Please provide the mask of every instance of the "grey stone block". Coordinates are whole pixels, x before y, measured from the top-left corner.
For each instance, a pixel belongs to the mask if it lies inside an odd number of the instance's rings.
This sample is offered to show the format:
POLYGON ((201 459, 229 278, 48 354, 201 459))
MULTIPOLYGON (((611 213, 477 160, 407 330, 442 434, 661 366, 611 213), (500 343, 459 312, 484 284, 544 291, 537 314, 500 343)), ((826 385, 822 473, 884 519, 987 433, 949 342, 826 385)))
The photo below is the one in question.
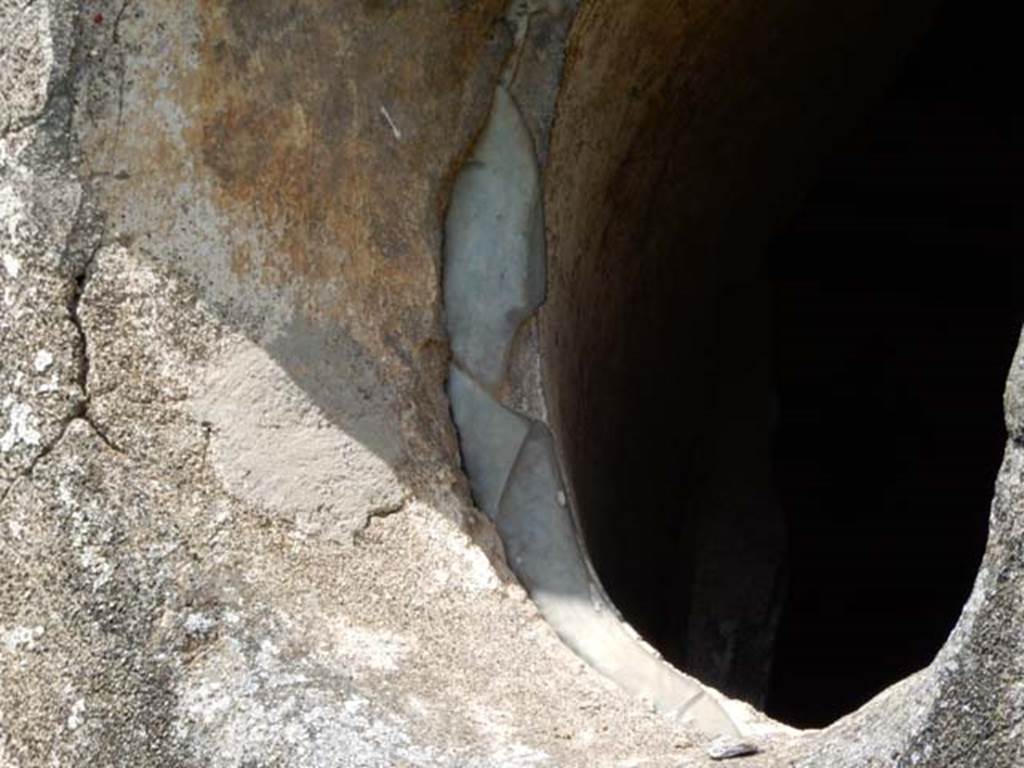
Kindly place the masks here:
POLYGON ((456 365, 451 365, 448 390, 455 422, 459 432, 463 460, 477 506, 493 520, 496 515, 500 498, 519 450, 529 431, 529 420, 499 404, 469 376, 456 365))
POLYGON ((478 380, 493 389, 503 378, 510 345, 519 326, 543 302, 545 285, 543 220, 539 178, 531 139, 514 102, 503 87, 497 87, 489 120, 472 156, 457 176, 445 224, 445 266, 444 289, 448 331, 455 360, 478 380))

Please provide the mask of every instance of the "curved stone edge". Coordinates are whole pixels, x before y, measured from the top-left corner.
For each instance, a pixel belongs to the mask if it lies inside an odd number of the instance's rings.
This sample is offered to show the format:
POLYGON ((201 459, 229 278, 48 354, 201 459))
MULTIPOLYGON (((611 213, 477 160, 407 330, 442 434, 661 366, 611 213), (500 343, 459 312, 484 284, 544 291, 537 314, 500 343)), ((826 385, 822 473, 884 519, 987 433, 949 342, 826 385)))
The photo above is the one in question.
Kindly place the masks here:
POLYGON ((545 424, 534 422, 521 448, 500 502, 496 524, 512 568, 544 616, 567 645, 595 668, 634 695, 650 700, 656 709, 676 717, 702 731, 716 735, 738 736, 739 731, 725 712, 696 680, 683 674, 652 654, 640 643, 605 598, 587 566, 587 560, 568 509, 552 436, 545 424))
MULTIPOLYGON (((738 742, 739 729, 723 708, 701 684, 660 659, 621 618, 593 573, 571 512, 552 437, 546 425, 502 405, 497 396, 507 376, 507 364, 517 331, 542 306, 546 282, 541 185, 533 144, 521 114, 507 89, 511 74, 498 84, 488 121, 470 157, 457 176, 445 221, 444 284, 446 323, 453 355, 447 387, 464 465, 476 503, 496 525, 512 569, 557 635, 589 664, 630 693, 649 700, 656 709, 678 719, 708 737, 723 737, 733 743, 720 756, 736 757, 756 750, 752 745, 738 742)), ((519 28, 508 66, 514 69, 525 32, 519 28)))

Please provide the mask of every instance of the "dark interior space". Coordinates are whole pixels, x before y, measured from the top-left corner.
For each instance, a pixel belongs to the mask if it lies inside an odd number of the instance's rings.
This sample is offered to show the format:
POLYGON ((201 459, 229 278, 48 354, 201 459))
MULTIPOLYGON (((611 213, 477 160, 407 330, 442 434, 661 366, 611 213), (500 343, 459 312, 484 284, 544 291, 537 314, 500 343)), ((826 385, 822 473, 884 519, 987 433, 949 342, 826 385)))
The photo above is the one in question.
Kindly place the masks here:
POLYGON ((986 540, 988 506, 1004 440, 1001 392, 1024 315, 1019 211, 1022 172, 1018 99, 1012 98, 1015 56, 1007 31, 960 3, 947 3, 902 69, 858 129, 827 161, 801 209, 765 248, 761 275, 774 292, 775 367, 780 409, 775 442, 774 475, 788 530, 787 583, 766 702, 767 712, 791 724, 821 726, 858 706, 884 687, 928 664, 953 626, 970 591, 986 540))
MULTIPOLYGON (((756 19, 705 55, 699 80, 680 75, 659 92, 627 151, 594 171, 571 156, 561 168, 557 123, 547 201, 554 277, 542 322, 546 375, 555 428, 587 548, 604 586, 627 620, 669 660, 717 688, 796 726, 824 726, 931 660, 956 622, 984 550, 990 501, 1003 447, 1002 389, 1024 316, 1020 213, 1022 160, 1012 25, 963 4, 940 3, 928 27, 906 23, 879 54, 895 6, 832 21, 855 6, 793 3, 768 25, 756 19)), ((560 116, 570 149, 591 118, 570 121, 575 103, 563 98, 560 116)))

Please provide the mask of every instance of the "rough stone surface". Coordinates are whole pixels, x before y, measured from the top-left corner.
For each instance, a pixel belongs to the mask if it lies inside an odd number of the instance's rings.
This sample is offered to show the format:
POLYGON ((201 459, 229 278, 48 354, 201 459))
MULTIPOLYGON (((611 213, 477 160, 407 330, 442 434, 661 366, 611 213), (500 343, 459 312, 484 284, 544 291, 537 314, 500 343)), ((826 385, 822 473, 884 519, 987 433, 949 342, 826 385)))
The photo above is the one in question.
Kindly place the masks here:
MULTIPOLYGON (((0 766, 699 766, 710 760, 683 727, 615 688, 565 647, 510 576, 492 530, 470 506, 444 393, 447 352, 438 296, 443 212, 460 154, 483 124, 510 36, 499 3, 90 2, 0 0, 0 448, 0 766)), ((1015 766, 1023 763, 1022 574, 1024 375, 1018 357, 1005 398, 1011 436, 993 507, 989 553, 960 623, 934 665, 823 732, 789 735, 760 722, 762 753, 739 764, 753 766, 1015 766)), ((525 55, 524 72, 559 50, 525 55)))
POLYGON ((592 765, 594 754, 614 764, 674 765, 693 752, 688 735, 617 691, 564 647, 502 567, 492 535, 477 520, 459 475, 443 386, 445 355, 437 293, 446 169, 484 118, 507 35, 497 12, 443 5, 403 10, 368 3, 347 18, 323 19, 327 7, 312 3, 282 15, 275 6, 62 4, 4 5, 4 56, 10 30, 38 36, 22 49, 57 51, 47 68, 20 54, 12 71, 27 107, 5 113, 2 143, 4 205, 2 346, 5 453, 0 525, 0 765, 363 765, 592 765), (319 94, 299 84, 310 47, 294 43, 319 29, 340 36, 312 45, 366 68, 348 78, 319 73, 349 109, 323 110, 319 94), (304 219, 300 186, 322 142, 333 142, 334 178, 305 198, 332 220, 304 219), (284 135, 259 124, 265 104, 311 130, 284 135), (449 107, 417 100, 431 91, 450 93, 449 107), (247 150, 277 176, 254 177, 247 150), (278 102, 291 87, 298 102, 289 113, 278 102), (328 244, 304 250, 311 231, 328 244), (477 545, 459 527, 477 528, 477 545))
POLYGON ((0 368, 0 493, 6 493, 18 475, 28 472, 62 432, 69 418, 84 407, 85 394, 81 386, 81 347, 73 316, 76 268, 69 240, 82 189, 72 173, 66 127, 70 106, 64 94, 66 62, 71 44, 68 11, 62 6, 4 3, 0 6, 0 128, 0 368), (52 108, 43 112, 48 99, 52 108))

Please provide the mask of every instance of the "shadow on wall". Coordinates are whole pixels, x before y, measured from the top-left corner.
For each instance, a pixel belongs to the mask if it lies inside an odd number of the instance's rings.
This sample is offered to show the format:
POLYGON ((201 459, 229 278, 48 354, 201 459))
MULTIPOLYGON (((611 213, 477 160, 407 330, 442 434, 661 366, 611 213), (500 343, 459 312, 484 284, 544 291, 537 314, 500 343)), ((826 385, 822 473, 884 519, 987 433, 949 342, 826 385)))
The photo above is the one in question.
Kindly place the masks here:
MULTIPOLYGON (((497 72, 511 41, 499 19, 505 0, 468 4, 323 3, 307 0, 287 4, 260 2, 200 2, 192 9, 134 6, 102 22, 87 18, 85 48, 115 51, 102 62, 124 86, 122 101, 104 104, 101 78, 91 87, 98 116, 83 141, 101 204, 114 215, 118 236, 149 258, 187 275, 217 314, 254 344, 211 366, 213 380, 202 407, 214 426, 214 449, 234 450, 249 464, 253 499, 287 471, 319 489, 301 502, 325 520, 337 512, 336 483, 354 481, 369 468, 380 481, 416 489, 437 486, 437 466, 457 466, 457 454, 443 389, 448 355, 439 298, 441 227, 454 167, 486 116, 497 72)), ((355 528, 369 510, 401 503, 390 491, 380 498, 368 489, 363 508, 339 511, 355 528)))
POLYGON ((448 23, 438 23, 432 10, 368 1, 355 6, 305 1, 283 5, 275 2, 202 4, 197 149, 212 177, 212 193, 225 212, 255 214, 255 225, 273 234, 258 255, 241 242, 231 244, 230 265, 236 294, 270 289, 271 300, 291 302, 291 317, 263 347, 330 420, 396 470, 416 475, 416 464, 451 458, 453 447, 442 390, 446 352, 439 317, 438 279, 441 223, 450 168, 488 107, 490 86, 508 42, 492 24, 501 3, 447 10, 448 23), (408 445, 409 430, 400 423, 410 410, 424 444, 408 445), (418 96, 436 92, 437 100, 427 106, 418 96))

